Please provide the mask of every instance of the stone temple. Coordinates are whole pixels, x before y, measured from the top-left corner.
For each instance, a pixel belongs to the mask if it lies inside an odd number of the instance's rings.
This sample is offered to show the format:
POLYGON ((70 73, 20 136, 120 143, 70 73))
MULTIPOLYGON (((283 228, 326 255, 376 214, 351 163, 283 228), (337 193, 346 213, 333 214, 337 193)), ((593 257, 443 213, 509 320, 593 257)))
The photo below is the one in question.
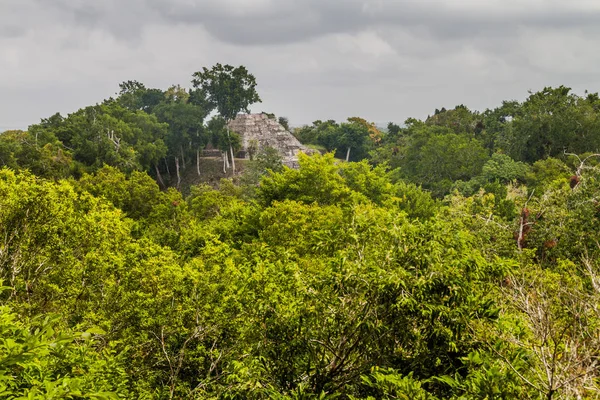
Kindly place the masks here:
POLYGON ((301 152, 308 154, 313 154, 315 150, 308 148, 302 144, 276 120, 270 117, 266 114, 240 114, 228 124, 230 130, 240 135, 242 143, 241 150, 237 153, 236 157, 245 158, 249 158, 248 148, 254 140, 259 149, 266 147, 271 147, 277 150, 281 156, 283 164, 293 168, 298 168, 298 153, 301 152))

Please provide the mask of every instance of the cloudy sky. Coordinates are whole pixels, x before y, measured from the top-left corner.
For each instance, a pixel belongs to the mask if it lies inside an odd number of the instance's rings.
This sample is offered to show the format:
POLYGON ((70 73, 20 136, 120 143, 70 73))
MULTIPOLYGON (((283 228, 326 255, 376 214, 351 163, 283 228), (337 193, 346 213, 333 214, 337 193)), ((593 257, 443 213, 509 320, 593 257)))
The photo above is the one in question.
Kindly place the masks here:
POLYGON ((219 62, 245 66, 256 76, 263 103, 252 108, 254 112, 266 111, 288 117, 294 126, 320 119, 343 119, 356 115, 379 123, 404 121, 409 116, 424 118, 435 109, 462 104, 478 110, 497 106, 504 99, 525 99, 527 91, 563 84, 578 91, 600 91, 600 0, 185 0, 0 0, 0 129, 24 128, 56 112, 66 114, 114 95, 123 80, 140 80, 148 86, 166 88, 172 84, 189 85, 191 73, 219 62))

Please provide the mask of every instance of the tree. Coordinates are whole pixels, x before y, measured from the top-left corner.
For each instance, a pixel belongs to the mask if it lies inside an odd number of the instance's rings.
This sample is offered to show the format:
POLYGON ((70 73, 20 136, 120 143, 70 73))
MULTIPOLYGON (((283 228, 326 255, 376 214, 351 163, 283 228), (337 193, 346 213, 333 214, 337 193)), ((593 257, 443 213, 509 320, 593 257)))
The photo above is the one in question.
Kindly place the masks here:
POLYGON ((242 184, 248 187, 247 190, 249 197, 253 197, 257 186, 262 178, 270 173, 277 173, 282 172, 283 168, 282 158, 278 151, 272 147, 266 146, 261 149, 255 156, 251 157, 250 161, 247 165, 241 179, 242 184))
POLYGON ((478 112, 473 112, 463 105, 459 105, 449 111, 444 108, 440 110, 436 109, 434 115, 427 118, 425 123, 429 125, 434 125, 447 127, 451 129, 456 133, 468 133, 476 135, 480 133, 484 127, 478 112))
POLYGON ((190 96, 185 89, 178 86, 173 86, 166 92, 165 99, 162 103, 155 107, 154 112, 160 121, 168 124, 169 128, 167 139, 166 139, 169 151, 169 156, 174 158, 177 177, 177 188, 181 183, 180 169, 186 169, 186 152, 188 156, 192 153, 196 156, 196 167, 198 175, 200 175, 199 164, 199 155, 201 150, 209 140, 206 134, 203 124, 205 119, 209 112, 197 105, 188 102, 190 96))
POLYGON ((332 204, 347 205, 352 203, 356 194, 344 182, 332 154, 309 156, 299 153, 299 160, 300 167, 298 170, 285 167, 281 173, 264 177, 259 188, 258 195, 265 205, 269 205, 276 201, 282 201, 286 199, 293 200, 309 204, 315 202, 322 205, 332 204))
MULTIPOLYGON (((53 161, 60 161, 65 153, 72 156, 74 173, 77 177, 82 171, 93 172, 106 164, 117 167, 124 172, 156 169, 158 161, 166 154, 165 138, 168 125, 158 122, 156 117, 140 110, 130 110, 114 100, 108 100, 103 103, 81 109, 65 118, 60 115, 56 115, 44 120, 39 124, 30 126, 31 135, 34 140, 28 146, 30 151, 51 155, 53 161)), ((157 172, 157 181, 161 181, 160 174, 157 172)))
POLYGON ((120 90, 118 94, 117 101, 124 107, 134 111, 141 110, 150 113, 153 111, 154 107, 164 100, 164 92, 159 89, 148 89, 143 83, 136 81, 132 81, 130 80, 119 84, 120 90))
POLYGON ((15 169, 26 169, 39 176, 56 179, 69 177, 73 168, 73 161, 71 157, 71 152, 62 145, 52 132, 44 132, 32 126, 32 132, 14 131, 6 131, 0 135, 0 166, 6 166, 15 169))
POLYGON ((406 146, 403 150, 403 158, 399 161, 400 172, 404 178, 431 190, 438 196, 442 196, 448 192, 454 181, 459 180, 468 180, 480 174, 483 166, 488 159, 487 152, 483 147, 480 141, 466 134, 456 134, 444 127, 417 125, 413 130, 406 146))
POLYGON ((568 276, 538 269, 520 276, 510 276, 510 284, 501 292, 509 301, 509 307, 514 307, 520 317, 512 324, 508 322, 499 326, 499 341, 492 350, 517 374, 522 381, 540 394, 545 399, 550 400, 558 396, 568 398, 586 398, 593 393, 597 394, 600 389, 597 383, 600 345, 600 339, 597 335, 599 319, 597 306, 599 299, 597 290, 587 290, 582 281, 575 276, 568 276), (511 345, 523 353, 517 360, 510 356, 511 345), (523 372, 516 364, 526 364, 527 368, 523 372))
POLYGON ((159 162, 167 155, 168 149, 165 140, 167 139, 168 125, 158 121, 155 115, 146 113, 141 111, 131 112, 122 112, 120 118, 129 123, 132 128, 132 134, 131 143, 136 153, 139 164, 141 169, 148 172, 154 171, 156 175, 156 179, 161 186, 165 187, 159 168, 159 162))
POLYGON ((340 140, 347 148, 346 161, 350 161, 350 153, 351 147, 358 151, 358 155, 357 159, 362 159, 368 155, 368 149, 381 143, 384 134, 376 127, 375 123, 370 123, 364 119, 359 117, 348 117, 348 123, 342 123, 340 126, 341 131, 340 140))
POLYGON ((523 182, 527 173, 529 172, 529 166, 526 164, 521 162, 517 162, 513 160, 507 155, 499 153, 495 153, 484 165, 482 169, 482 174, 484 179, 489 182, 498 181, 505 184, 517 180, 523 182))
POLYGON ((290 130, 289 121, 290 120, 286 117, 282 117, 284 116, 278 118, 278 120, 279 124, 281 125, 288 131, 290 130))
POLYGON ((480 135, 481 139, 485 146, 490 152, 503 151, 515 158, 516 143, 511 140, 513 127, 512 122, 516 116, 520 115, 521 103, 514 101, 503 101, 501 106, 494 109, 488 109, 482 114, 483 118, 484 131, 480 135))
MULTIPOLYGON (((207 94, 210 102, 217 110, 220 116, 224 119, 227 124, 236 117, 240 110, 249 113, 249 105, 262 101, 256 91, 256 81, 254 76, 248 72, 244 66, 234 67, 230 65, 225 65, 217 64, 209 70, 205 66, 202 71, 194 73, 192 82, 195 88, 204 90, 207 94)), ((233 147, 229 147, 231 155, 233 169, 235 174, 235 162, 234 158, 233 147)), ((227 133, 229 137, 229 128, 227 127, 227 133)))
POLYGON ((600 137, 596 133, 600 125, 600 117, 598 113, 597 101, 592 94, 584 98, 571 93, 571 88, 560 86, 556 88, 547 87, 537 93, 531 93, 527 100, 518 107, 511 121, 504 128, 497 138, 500 146, 504 148, 515 160, 533 163, 537 160, 559 156, 565 151, 569 152, 582 153, 590 151, 595 152, 600 151, 600 137))
POLYGON ((229 132, 226 121, 221 116, 215 116, 207 123, 207 129, 210 136, 210 141, 214 147, 218 148, 221 152, 223 163, 223 173, 226 174, 229 163, 227 152, 234 144, 239 147, 240 140, 238 135, 229 132))
POLYGON ((338 145, 338 138, 339 124, 332 120, 324 121, 318 120, 313 122, 310 126, 305 126, 295 129, 293 133, 296 138, 301 142, 305 144, 310 144, 320 146, 325 151, 330 152, 335 150, 338 145))
POLYGON ((156 182, 145 172, 135 171, 128 177, 114 167, 105 166, 92 175, 85 174, 79 181, 79 185, 88 192, 95 196, 104 198, 111 202, 114 206, 126 213, 128 217, 136 219, 147 218, 151 215, 152 211, 164 200, 164 193, 160 189, 156 182))

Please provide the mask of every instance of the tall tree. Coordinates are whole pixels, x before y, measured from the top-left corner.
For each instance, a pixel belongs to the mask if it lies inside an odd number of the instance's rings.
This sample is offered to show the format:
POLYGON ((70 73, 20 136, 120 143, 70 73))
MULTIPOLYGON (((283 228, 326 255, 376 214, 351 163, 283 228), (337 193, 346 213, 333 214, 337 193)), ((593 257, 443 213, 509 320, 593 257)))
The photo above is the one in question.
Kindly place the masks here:
MULTIPOLYGON (((224 118, 227 124, 234 119, 241 110, 249 114, 249 106, 261 100, 256 90, 256 82, 255 78, 244 66, 234 67, 230 65, 222 65, 218 63, 210 69, 204 67, 202 71, 194 72, 192 82, 195 88, 200 89, 205 91, 208 97, 209 102, 216 108, 220 116, 224 118)), ((231 154, 233 170, 235 174, 235 165, 233 148, 230 144, 229 149, 231 154)), ((229 130, 227 127, 227 133, 229 137, 229 130)))
MULTIPOLYGON (((207 129, 210 140, 213 146, 221 151, 223 162, 223 173, 226 174, 229 163, 227 153, 229 148, 239 148, 241 141, 239 136, 234 132, 229 132, 225 121, 222 117, 216 116, 209 121, 207 125, 207 129)), ((233 163, 233 156, 232 161, 233 163)))
POLYGON ((547 87, 537 93, 532 93, 518 108, 510 103, 505 103, 502 108, 509 108, 503 113, 513 118, 501 124, 502 129, 498 132, 496 140, 498 147, 503 149, 517 161, 524 161, 532 163, 538 160, 562 155, 564 151, 582 153, 590 151, 595 152, 600 151, 600 137, 597 133, 600 125, 600 116, 598 112, 598 102, 596 94, 589 94, 585 97, 581 97, 571 92, 570 88, 562 86, 555 88, 547 87), (516 108, 516 112, 509 109, 516 108))
POLYGON ((156 106, 163 101, 164 97, 163 91, 159 89, 152 89, 148 88, 142 83, 138 81, 132 81, 131 80, 119 84, 120 90, 118 94, 117 100, 122 106, 131 110, 140 110, 151 113, 156 106))
POLYGON ((358 160, 364 158, 367 154, 366 148, 370 145, 376 145, 380 143, 382 139, 382 134, 373 122, 371 123, 360 117, 352 117, 348 119, 348 123, 343 123, 340 125, 341 131, 340 140, 347 148, 346 157, 346 161, 350 161, 350 153, 351 149, 358 150, 358 160))
POLYGON ((184 89, 179 86, 173 86, 165 92, 164 101, 153 110, 160 121, 168 123, 169 127, 169 131, 167 137, 167 142, 169 149, 169 154, 175 161, 178 184, 179 185, 181 179, 180 174, 180 168, 185 169, 186 165, 186 154, 195 153, 198 173, 199 175, 199 152, 206 142, 203 123, 205 118, 209 112, 200 106, 189 102, 190 94, 184 89))

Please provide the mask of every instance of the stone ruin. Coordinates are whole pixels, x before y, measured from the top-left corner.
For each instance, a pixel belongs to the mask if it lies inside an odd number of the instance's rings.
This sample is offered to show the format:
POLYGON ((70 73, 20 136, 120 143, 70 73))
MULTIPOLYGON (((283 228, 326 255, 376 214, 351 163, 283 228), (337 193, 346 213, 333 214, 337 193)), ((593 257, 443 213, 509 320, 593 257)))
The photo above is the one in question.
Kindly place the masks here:
POLYGON ((259 150, 265 147, 271 147, 277 150, 281 156, 283 164, 293 168, 298 168, 298 152, 309 154, 315 153, 315 151, 303 145, 288 131, 276 120, 271 118, 266 114, 240 114, 232 121, 228 125, 230 130, 241 136, 241 150, 237 153, 236 158, 249 158, 248 148, 255 140, 259 150))

